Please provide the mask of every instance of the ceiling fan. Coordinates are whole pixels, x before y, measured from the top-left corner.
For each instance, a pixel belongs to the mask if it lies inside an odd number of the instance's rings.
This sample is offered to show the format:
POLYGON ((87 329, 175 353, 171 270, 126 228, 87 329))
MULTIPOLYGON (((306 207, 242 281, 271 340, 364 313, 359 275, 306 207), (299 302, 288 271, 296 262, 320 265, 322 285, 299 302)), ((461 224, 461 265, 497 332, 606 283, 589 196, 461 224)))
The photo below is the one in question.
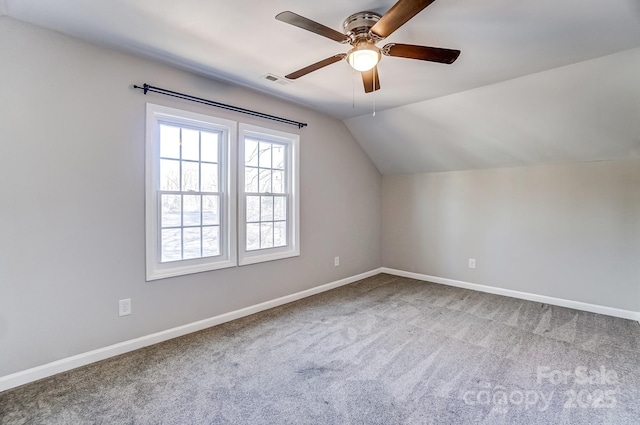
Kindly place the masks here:
POLYGON ((288 79, 295 79, 347 58, 348 63, 357 71, 361 72, 365 92, 369 93, 380 89, 380 84, 377 65, 383 55, 450 64, 454 62, 460 54, 459 50, 404 44, 390 43, 381 48, 376 47, 376 43, 386 38, 430 4, 436 0, 398 0, 388 12, 382 16, 374 12, 359 12, 348 17, 343 24, 344 34, 304 17, 289 11, 282 12, 275 16, 277 20, 290 24, 328 38, 343 44, 349 44, 353 47, 349 52, 338 54, 310 65, 285 76, 288 79))

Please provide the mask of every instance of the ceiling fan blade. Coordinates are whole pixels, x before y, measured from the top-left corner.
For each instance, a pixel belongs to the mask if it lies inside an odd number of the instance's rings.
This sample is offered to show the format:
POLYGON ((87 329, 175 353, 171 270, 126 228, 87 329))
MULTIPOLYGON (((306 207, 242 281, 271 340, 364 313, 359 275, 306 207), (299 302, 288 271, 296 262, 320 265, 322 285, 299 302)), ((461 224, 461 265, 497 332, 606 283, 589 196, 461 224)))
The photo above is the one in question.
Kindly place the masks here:
POLYGON ((345 58, 347 54, 339 54, 315 63, 285 76, 285 78, 290 79, 296 79, 317 70, 337 62, 345 58))
POLYGON ((459 50, 448 49, 414 45, 390 43, 384 46, 381 50, 384 55, 389 56, 400 57, 420 60, 450 64, 456 60, 460 54, 459 50))
POLYGON ((364 86, 365 93, 369 93, 380 89, 379 73, 378 72, 377 66, 368 71, 361 72, 364 86), (373 87, 375 82, 375 88, 373 87))
POLYGON ((275 18, 280 21, 293 25, 341 43, 346 43, 350 40, 346 35, 309 19, 289 11, 278 13, 275 18))
POLYGON ((421 11, 436 0, 399 0, 392 7, 371 29, 370 32, 382 38, 386 38, 421 11))

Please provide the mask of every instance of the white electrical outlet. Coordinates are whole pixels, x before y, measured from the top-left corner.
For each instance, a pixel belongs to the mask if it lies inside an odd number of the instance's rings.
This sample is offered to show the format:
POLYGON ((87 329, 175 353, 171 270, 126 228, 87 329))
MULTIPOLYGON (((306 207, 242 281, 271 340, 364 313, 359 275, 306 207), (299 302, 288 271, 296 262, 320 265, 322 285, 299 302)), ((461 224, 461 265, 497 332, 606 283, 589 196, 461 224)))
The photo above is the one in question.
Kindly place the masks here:
POLYGON ((121 299, 123 300, 119 300, 119 316, 121 316, 130 315, 132 310, 131 305, 131 299, 121 299))
POLYGON ((476 260, 474 259, 469 259, 468 262, 468 267, 472 269, 475 269, 476 267, 476 260))
POLYGON ((340 260, 339 256, 336 256, 334 259, 334 266, 337 267, 340 265, 340 260))

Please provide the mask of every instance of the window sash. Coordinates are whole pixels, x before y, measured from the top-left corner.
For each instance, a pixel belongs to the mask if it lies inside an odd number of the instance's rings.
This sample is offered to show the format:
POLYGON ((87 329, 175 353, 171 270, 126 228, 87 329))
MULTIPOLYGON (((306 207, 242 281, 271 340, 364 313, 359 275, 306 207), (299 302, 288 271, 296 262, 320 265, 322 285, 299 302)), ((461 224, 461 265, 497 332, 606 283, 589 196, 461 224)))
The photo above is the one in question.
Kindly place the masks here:
POLYGON ((245 211, 244 218, 244 224, 248 229, 248 225, 258 225, 261 229, 259 232, 259 239, 258 248, 250 248, 248 242, 248 230, 245 234, 245 247, 246 251, 253 251, 280 248, 290 246, 290 233, 289 229, 290 215, 289 207, 291 198, 290 194, 270 193, 258 192, 260 193, 245 193, 244 198, 244 207, 245 211), (266 247, 262 247, 262 239, 263 233, 262 228, 262 224, 270 224, 273 226, 272 231, 272 246, 266 247), (247 201, 249 197, 259 198, 257 219, 253 219, 247 215, 249 202, 247 201), (263 219, 262 202, 262 198, 272 198, 273 202, 271 208, 271 219, 263 219), (284 243, 276 244, 276 223, 284 223, 284 243), (280 198, 284 200, 284 218, 276 217, 276 212, 275 199, 280 198))
MULTIPOLYGON (((239 255, 239 264, 243 265, 295 256, 299 255, 299 214, 298 173, 298 150, 299 136, 244 124, 240 124, 239 153, 239 189, 240 193, 239 202, 240 223, 238 235, 239 255), (285 199, 286 205, 285 219, 277 220, 273 217, 269 220, 263 218, 261 213, 258 220, 248 218, 248 201, 250 197, 273 197, 274 201, 278 197, 285 199), (260 240, 259 247, 249 246, 248 236, 248 225, 260 224, 260 238, 262 238, 262 224, 275 226, 275 222, 285 222, 285 245, 262 247, 260 240), (277 168, 272 162, 269 166, 253 161, 248 165, 245 160, 248 141, 268 143, 272 146, 280 146, 284 148, 283 168, 277 168), (246 169, 256 169, 271 172, 273 178, 273 171, 283 172, 283 177, 282 191, 273 192, 273 181, 269 190, 261 190, 260 181, 257 186, 252 185, 254 190, 247 191, 247 183, 245 179, 248 174, 246 169)), ((272 244, 276 245, 275 236, 275 229, 272 229, 272 244)))
POLYGON ((237 251, 235 235, 231 233, 236 231, 236 137, 237 126, 236 122, 147 103, 147 150, 146 157, 147 183, 146 212, 147 254, 147 281, 229 267, 237 265, 237 251), (200 197, 200 216, 199 225, 184 224, 184 199, 180 199, 180 225, 162 227, 162 195, 193 196, 216 196, 218 200, 218 223, 209 225, 203 221, 203 205, 200 197), (176 127, 181 129, 198 130, 198 161, 189 157, 185 158, 181 146, 179 155, 160 155, 160 131, 161 125, 176 127), (198 190, 160 190, 160 165, 162 160, 171 160, 179 162, 179 189, 184 189, 182 180, 183 176, 182 167, 183 163, 198 164, 198 190), (162 232, 169 229, 180 230, 180 251, 181 259, 163 261, 162 232), (196 258, 185 258, 184 235, 185 229, 199 229, 200 244, 199 249, 200 255, 196 258), (218 166, 217 176, 218 186, 216 191, 202 191, 202 164, 214 164, 218 166), (218 255, 205 255, 205 246, 203 242, 203 229, 218 228, 218 255), (203 133, 217 133, 217 158, 210 152, 211 157, 203 159, 203 133))
POLYGON ((158 191, 158 203, 157 208, 159 216, 158 223, 158 244, 157 248, 160 255, 160 262, 164 264, 170 262, 185 261, 189 259, 219 257, 224 255, 224 249, 225 239, 223 230, 225 217, 224 192, 193 192, 171 191, 158 191), (162 209, 162 195, 189 196, 201 196, 199 214, 200 212, 199 224, 185 224, 184 220, 185 210, 182 198, 181 200, 180 217, 180 223, 173 226, 166 226, 163 224, 162 209), (217 227, 218 231, 217 254, 209 255, 205 255, 204 237, 201 230, 200 239, 200 256, 184 259, 184 233, 183 229, 203 229, 217 227), (181 259, 162 260, 162 255, 163 251, 162 234, 164 230, 177 230, 181 230, 181 259), (215 196, 218 200, 218 216, 217 223, 210 224, 205 222, 204 218, 205 210, 202 204, 202 196, 215 196))

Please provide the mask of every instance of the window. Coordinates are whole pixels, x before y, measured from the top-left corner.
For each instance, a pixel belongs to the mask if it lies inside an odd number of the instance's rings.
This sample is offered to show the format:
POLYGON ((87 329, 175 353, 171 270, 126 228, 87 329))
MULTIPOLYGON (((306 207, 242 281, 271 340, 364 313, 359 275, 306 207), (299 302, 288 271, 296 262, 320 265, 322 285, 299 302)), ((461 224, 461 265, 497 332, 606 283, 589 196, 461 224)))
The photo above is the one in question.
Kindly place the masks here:
POLYGON ((235 176, 235 122, 160 106, 147 104, 147 188, 146 205, 147 259, 147 280, 157 279, 185 274, 217 269, 236 265, 235 222, 236 215, 235 176))
POLYGON ((151 280, 273 260, 299 255, 299 136, 250 125, 240 124, 239 138, 236 129, 236 122, 147 103, 146 190, 146 248, 147 280, 151 280), (239 194, 236 193, 236 175, 238 179, 239 194))
POLYGON ((290 257, 299 255, 299 201, 298 162, 299 136, 240 123, 239 162, 238 176, 239 180, 239 193, 238 205, 240 217, 238 233, 239 237, 239 259, 241 265, 290 257))

